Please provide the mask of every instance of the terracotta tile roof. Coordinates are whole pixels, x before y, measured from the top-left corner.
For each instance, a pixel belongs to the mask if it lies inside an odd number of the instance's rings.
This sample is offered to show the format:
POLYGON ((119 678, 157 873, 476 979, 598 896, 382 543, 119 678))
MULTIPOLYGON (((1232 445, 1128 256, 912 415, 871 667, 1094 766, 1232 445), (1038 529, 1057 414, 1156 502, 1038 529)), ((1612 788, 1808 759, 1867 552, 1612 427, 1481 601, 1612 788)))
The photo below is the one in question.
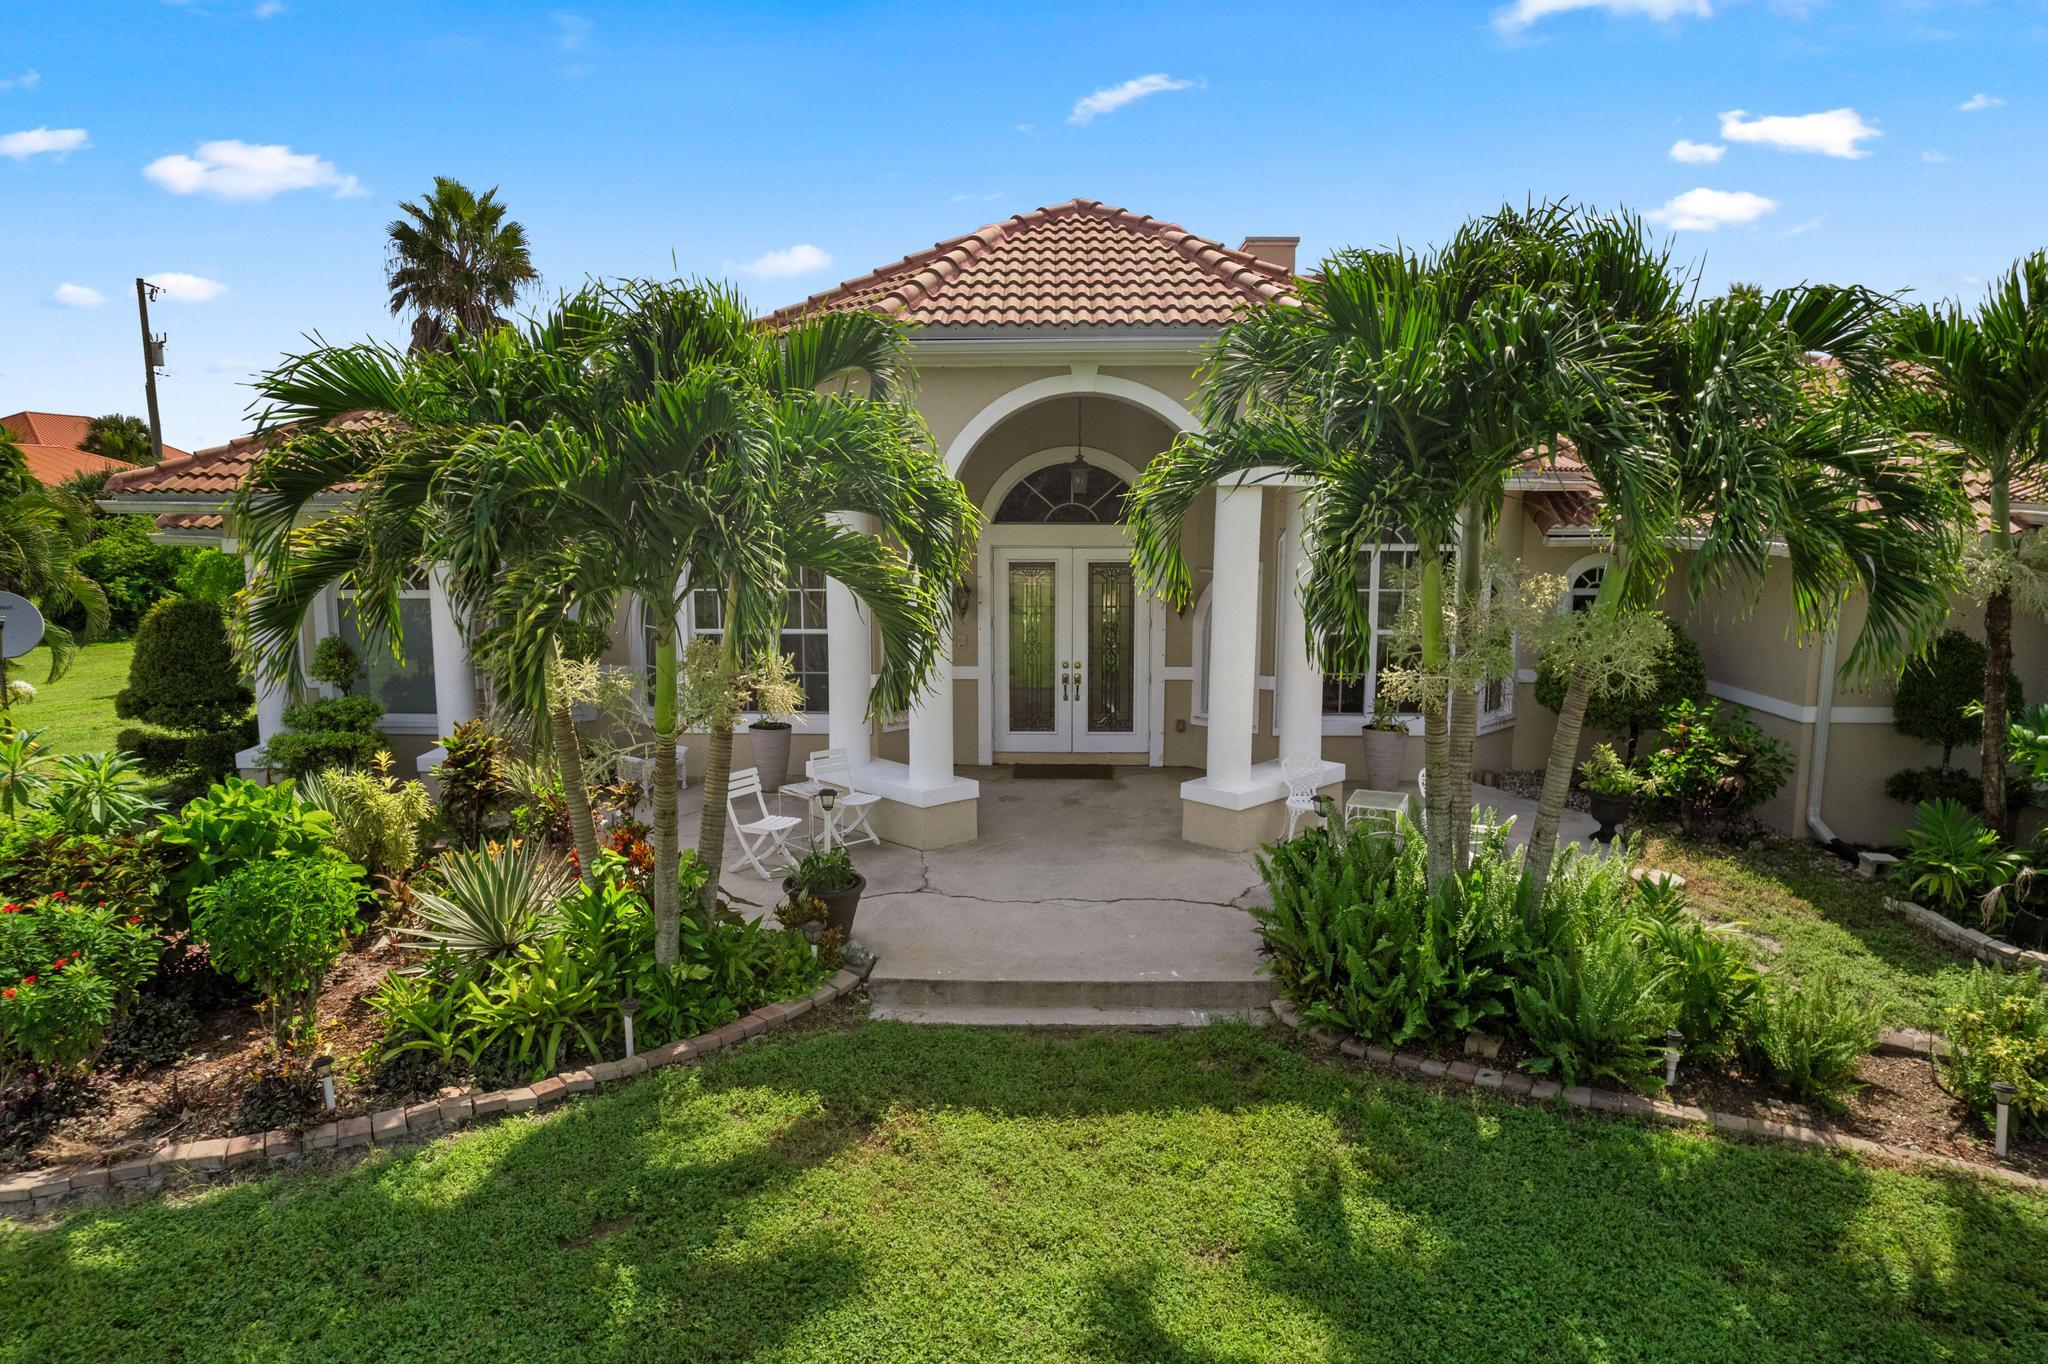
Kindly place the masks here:
POLYGON ((1292 273, 1276 264, 1191 234, 1179 226, 1089 200, 1078 199, 1004 220, 950 240, 774 313, 768 322, 783 324, 811 311, 870 309, 926 327, 1048 326, 1216 327, 1241 308, 1291 295, 1292 273))
MULTIPOLYGON (((232 494, 260 456, 294 429, 283 426, 264 433, 246 435, 149 468, 135 469, 110 478, 106 492, 133 495, 175 497, 182 499, 217 497, 224 501, 232 494)), ((389 425, 389 419, 366 411, 337 418, 336 426, 369 428, 389 425)), ((344 485, 336 491, 348 491, 357 485, 344 485)))
POLYGON ((1597 526, 1598 497, 1593 494, 1575 491, 1533 491, 1524 494, 1522 500, 1524 510, 1541 534, 1548 534, 1555 530, 1587 530, 1597 526))
POLYGON ((81 472, 105 469, 119 472, 137 467, 126 462, 86 452, 66 446, 18 442, 28 473, 44 485, 52 487, 81 472))
MULTIPOLYGON (((40 445, 77 450, 87 435, 91 418, 73 414, 59 414, 27 410, 0 417, 0 424, 14 433, 23 445, 40 445)), ((166 459, 186 456, 185 452, 166 443, 164 450, 166 459)))
POLYGON ((224 515, 212 514, 165 513, 154 517, 159 531, 217 531, 223 528, 225 521, 224 515))

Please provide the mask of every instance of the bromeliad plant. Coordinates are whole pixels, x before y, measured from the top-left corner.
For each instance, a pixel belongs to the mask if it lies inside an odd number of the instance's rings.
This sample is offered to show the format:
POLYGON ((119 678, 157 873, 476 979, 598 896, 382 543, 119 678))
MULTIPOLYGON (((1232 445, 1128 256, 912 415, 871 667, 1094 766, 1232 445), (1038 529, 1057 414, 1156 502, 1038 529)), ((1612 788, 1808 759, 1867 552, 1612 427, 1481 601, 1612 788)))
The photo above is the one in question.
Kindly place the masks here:
MULTIPOLYGON (((1905 848, 1891 874, 1911 898, 1951 916, 1962 914, 2008 882, 2023 865, 2017 853, 2001 847, 1996 833, 1957 801, 1942 799, 1923 803, 1917 808, 1913 824, 1904 831, 1905 848)), ((1996 923, 1986 923, 1987 930, 1996 930, 1996 923)))

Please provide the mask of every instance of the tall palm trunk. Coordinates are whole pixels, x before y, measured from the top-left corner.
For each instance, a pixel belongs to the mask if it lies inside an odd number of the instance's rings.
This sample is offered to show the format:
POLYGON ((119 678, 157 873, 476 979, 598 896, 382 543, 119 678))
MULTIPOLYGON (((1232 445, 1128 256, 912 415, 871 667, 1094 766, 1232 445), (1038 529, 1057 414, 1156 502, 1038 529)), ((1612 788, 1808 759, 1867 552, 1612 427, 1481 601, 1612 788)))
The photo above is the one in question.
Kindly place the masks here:
POLYGON ((598 847, 594 819, 583 768, 580 740, 575 723, 572 704, 556 699, 551 693, 548 713, 552 740, 574 847, 585 886, 596 886, 598 847))
MULTIPOLYGON (((679 958, 681 901, 676 767, 677 687, 677 652, 673 627, 661 632, 655 640, 656 668, 654 688, 653 835, 654 863, 650 898, 656 925, 655 955, 658 965, 672 966, 679 958)), ((709 809, 709 790, 705 797, 709 809)))
POLYGON ((1583 659, 1573 662, 1546 763, 1544 781, 1525 857, 1524 910, 1529 911, 1540 905, 1557 852, 1562 814, 1565 807, 1592 688, 1592 670, 1583 659))
MULTIPOLYGON (((1473 756, 1480 691, 1476 678, 1471 689, 1450 696, 1445 782, 1451 815, 1447 834, 1450 842, 1449 865, 1461 872, 1469 867, 1473 756)), ((1481 605, 1480 520, 1475 509, 1468 508, 1460 533, 1458 565, 1457 654, 1466 655, 1476 646, 1481 605)))
MULTIPOLYGON (((1448 873, 1452 865, 1450 836, 1449 741, 1444 698, 1430 696, 1424 702, 1425 769, 1429 788, 1424 804, 1427 869, 1432 885, 1448 873)), ((1434 552, 1424 563, 1420 587, 1421 601, 1422 667, 1426 677, 1442 677, 1447 670, 1448 648, 1444 623, 1444 597, 1443 566, 1440 552, 1434 552)))
MULTIPOLYGON (((708 746, 698 849, 709 874, 699 893, 701 913, 707 921, 717 906, 726 831, 726 805, 732 767, 733 739, 732 725, 719 720, 713 724, 708 746)), ((739 577, 734 573, 727 580, 724 619, 728 625, 720 641, 722 672, 730 679, 739 664, 739 643, 734 625, 738 603, 739 577)))
POLYGON ((1983 716, 1979 752, 1984 824, 2009 842, 2013 833, 2008 798, 2005 764, 2005 744, 2012 658, 2012 598, 2009 591, 2001 590, 1988 596, 1985 609, 1986 663, 1983 687, 1983 716))

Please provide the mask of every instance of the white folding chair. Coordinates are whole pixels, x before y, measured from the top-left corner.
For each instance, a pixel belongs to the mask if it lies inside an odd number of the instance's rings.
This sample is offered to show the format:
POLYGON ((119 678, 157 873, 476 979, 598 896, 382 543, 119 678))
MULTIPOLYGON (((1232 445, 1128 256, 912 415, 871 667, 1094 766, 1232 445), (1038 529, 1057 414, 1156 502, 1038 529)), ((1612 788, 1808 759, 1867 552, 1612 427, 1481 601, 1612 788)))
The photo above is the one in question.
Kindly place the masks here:
POLYGON ((862 841, 878 844, 882 842, 869 821, 869 809, 881 800, 880 795, 859 791, 852 779, 849 760, 845 748, 826 748, 814 752, 806 762, 806 771, 811 780, 840 788, 843 793, 835 798, 835 809, 826 817, 831 821, 834 838, 844 845, 862 841))
POLYGON ((727 811, 745 859, 763 879, 773 879, 774 874, 763 861, 763 855, 787 854, 787 833, 802 823, 798 817, 769 813, 761 787, 758 769, 751 767, 731 772, 727 795, 727 811), (740 803, 748 797, 752 798, 759 817, 750 819, 741 812, 740 803))
POLYGON ((1285 838, 1292 838, 1297 823, 1302 816, 1315 814, 1323 763, 1317 756, 1303 752, 1288 755, 1282 762, 1282 773, 1287 785, 1286 807, 1288 812, 1288 822, 1285 838))

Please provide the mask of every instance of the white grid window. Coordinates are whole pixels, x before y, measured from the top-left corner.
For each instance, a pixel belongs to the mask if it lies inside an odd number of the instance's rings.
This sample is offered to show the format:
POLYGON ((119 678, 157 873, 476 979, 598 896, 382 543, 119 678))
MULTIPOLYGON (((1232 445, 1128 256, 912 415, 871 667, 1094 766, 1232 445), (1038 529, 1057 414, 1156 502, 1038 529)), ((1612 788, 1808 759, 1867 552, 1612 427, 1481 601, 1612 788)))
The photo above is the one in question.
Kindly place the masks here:
MULTIPOLYGON (((1406 603, 1402 575, 1414 567, 1419 551, 1417 544, 1396 542, 1383 543, 1360 555, 1360 591, 1365 600, 1371 625, 1371 661, 1364 678, 1345 679, 1327 673, 1324 682, 1324 711, 1325 715, 1362 716, 1371 714, 1380 674, 1388 666, 1391 635, 1406 603)), ((1419 714, 1419 707, 1411 702, 1396 707, 1400 714, 1419 714)))
MULTIPOLYGON (((828 634, 826 620, 826 586, 823 574, 815 570, 804 570, 787 594, 780 649, 793 659, 793 673, 803 692, 805 711, 816 716, 829 710, 828 634)), ((686 634, 692 638, 721 639, 724 632, 724 589, 704 586, 688 592, 685 607, 686 634)), ((642 620, 642 653, 645 660, 645 686, 651 695, 655 633, 650 621, 642 620)))

